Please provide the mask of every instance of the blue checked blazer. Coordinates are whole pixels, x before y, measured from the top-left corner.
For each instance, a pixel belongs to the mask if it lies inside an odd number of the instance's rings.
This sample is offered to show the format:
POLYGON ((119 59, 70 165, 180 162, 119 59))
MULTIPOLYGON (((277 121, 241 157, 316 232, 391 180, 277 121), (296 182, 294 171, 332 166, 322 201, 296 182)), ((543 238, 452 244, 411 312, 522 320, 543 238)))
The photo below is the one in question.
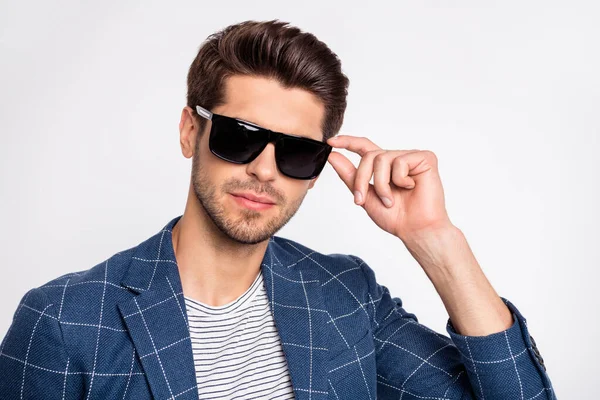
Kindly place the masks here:
MULTIPOLYGON (((525 319, 510 301, 503 299, 514 315, 514 325, 505 331, 482 337, 464 336, 456 333, 450 321, 446 324, 449 337, 430 330, 404 309, 400 299, 391 296, 387 288, 377 283, 373 270, 358 256, 338 254, 321 254, 288 239, 271 236, 261 267, 272 313, 283 345, 296 398, 316 400, 327 399, 555 399, 553 389, 537 347, 529 333, 525 319)), ((0 399, 199 399, 184 298, 171 239, 171 230, 181 216, 170 221, 160 232, 136 246, 118 253, 88 270, 66 274, 26 293, 15 311, 12 323, 0 346, 0 399)))

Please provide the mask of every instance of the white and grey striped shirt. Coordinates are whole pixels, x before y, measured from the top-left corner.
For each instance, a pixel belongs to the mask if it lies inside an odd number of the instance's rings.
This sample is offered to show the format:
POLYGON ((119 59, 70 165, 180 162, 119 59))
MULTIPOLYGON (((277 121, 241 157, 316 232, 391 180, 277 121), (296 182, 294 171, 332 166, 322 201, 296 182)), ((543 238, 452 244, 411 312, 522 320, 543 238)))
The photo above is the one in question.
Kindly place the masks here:
POLYGON ((271 312, 261 271, 245 293, 230 303, 216 307, 207 305, 185 296, 198 388, 199 399, 294 399, 293 391, 286 361, 278 333, 271 312))

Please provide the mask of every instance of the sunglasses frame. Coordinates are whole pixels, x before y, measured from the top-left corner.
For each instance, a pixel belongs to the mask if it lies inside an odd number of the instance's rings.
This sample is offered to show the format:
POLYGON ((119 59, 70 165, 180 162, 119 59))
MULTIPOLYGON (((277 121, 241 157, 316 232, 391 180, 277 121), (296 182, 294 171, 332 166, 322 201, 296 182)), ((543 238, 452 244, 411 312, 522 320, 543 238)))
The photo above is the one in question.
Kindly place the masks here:
MULTIPOLYGON (((267 133, 268 139, 265 145, 257 155, 245 162, 240 162, 223 157, 215 152, 209 144, 209 146, 211 153, 223 160, 237 164, 247 164, 251 162, 260 155, 266 146, 270 143, 274 142, 276 143, 287 136, 296 140, 304 141, 316 144, 324 149, 326 153, 327 159, 333 148, 329 145, 327 143, 306 137, 278 132, 265 128, 248 121, 241 119, 222 115, 214 113, 196 104, 196 112, 202 117, 212 122, 214 116, 225 119, 234 120, 251 126, 257 129, 255 130, 267 133)), ((293 176, 281 171, 277 162, 276 163, 279 171, 284 175, 294 179, 307 180, 313 179, 319 176, 326 163, 326 160, 318 173, 309 177, 299 177, 293 176)), ((212 124, 211 126, 211 134, 212 132, 212 124)))

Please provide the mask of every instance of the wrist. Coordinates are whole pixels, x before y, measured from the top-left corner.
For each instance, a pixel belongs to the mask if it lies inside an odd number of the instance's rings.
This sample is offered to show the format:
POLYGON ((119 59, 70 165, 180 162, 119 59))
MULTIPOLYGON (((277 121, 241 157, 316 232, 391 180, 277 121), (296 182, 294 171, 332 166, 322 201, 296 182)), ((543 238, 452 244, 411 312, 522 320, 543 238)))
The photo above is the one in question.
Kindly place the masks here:
POLYGON ((426 271, 432 269, 440 270, 438 269, 448 270, 457 265, 464 265, 474 257, 469 247, 463 232, 457 227, 453 225, 448 225, 440 228, 424 230, 411 235, 411 237, 402 241, 408 250, 416 260, 426 271))

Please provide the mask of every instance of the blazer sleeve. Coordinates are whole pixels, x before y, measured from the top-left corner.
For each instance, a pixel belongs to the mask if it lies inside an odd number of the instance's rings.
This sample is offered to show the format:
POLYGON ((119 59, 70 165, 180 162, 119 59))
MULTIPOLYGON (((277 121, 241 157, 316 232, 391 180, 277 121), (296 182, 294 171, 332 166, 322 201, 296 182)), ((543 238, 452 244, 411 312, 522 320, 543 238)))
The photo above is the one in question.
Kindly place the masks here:
POLYGON ((484 336, 464 336, 456 332, 449 319, 446 326, 449 337, 434 331, 418 322, 417 316, 404 310, 401 298, 391 296, 388 288, 377 283, 374 271, 359 257, 352 256, 362 269, 368 285, 368 293, 365 299, 366 304, 372 304, 371 323, 375 345, 378 380, 378 397, 411 399, 430 398, 457 399, 521 399, 556 400, 555 393, 536 345, 528 330, 526 320, 512 303, 502 298, 512 313, 514 322, 507 330, 484 336))
POLYGON ((14 314, 13 320, 0 346, 0 399, 70 399, 81 398, 81 394, 74 391, 76 379, 73 375, 69 375, 69 358, 67 354, 58 317, 59 304, 52 304, 42 289, 35 288, 26 293, 21 300, 14 314))

